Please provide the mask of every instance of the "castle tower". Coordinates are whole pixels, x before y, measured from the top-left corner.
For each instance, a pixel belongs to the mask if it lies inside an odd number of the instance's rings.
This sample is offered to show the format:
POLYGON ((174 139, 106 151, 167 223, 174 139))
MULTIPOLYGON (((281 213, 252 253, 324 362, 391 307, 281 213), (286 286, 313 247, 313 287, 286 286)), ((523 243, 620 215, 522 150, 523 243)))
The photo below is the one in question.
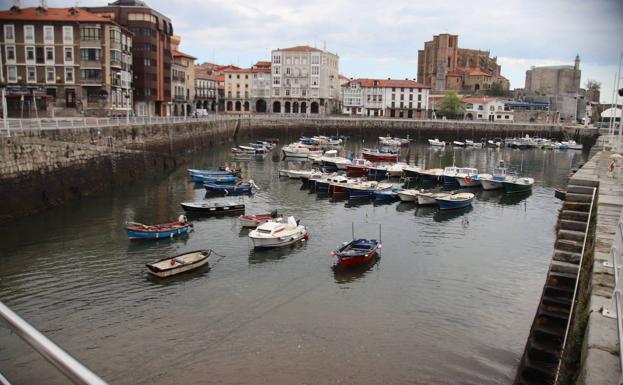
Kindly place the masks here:
POLYGON ((579 70, 580 60, 579 54, 576 54, 574 68, 575 70, 579 70))

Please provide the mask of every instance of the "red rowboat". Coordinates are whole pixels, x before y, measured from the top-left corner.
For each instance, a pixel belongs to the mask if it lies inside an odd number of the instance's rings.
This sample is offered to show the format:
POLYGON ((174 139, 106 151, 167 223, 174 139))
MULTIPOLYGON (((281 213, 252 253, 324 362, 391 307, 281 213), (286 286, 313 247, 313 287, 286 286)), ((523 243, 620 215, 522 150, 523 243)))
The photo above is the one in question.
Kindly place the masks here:
POLYGON ((362 154, 363 158, 366 159, 382 161, 393 162, 397 161, 401 155, 399 153, 390 150, 380 149, 363 149, 362 154))

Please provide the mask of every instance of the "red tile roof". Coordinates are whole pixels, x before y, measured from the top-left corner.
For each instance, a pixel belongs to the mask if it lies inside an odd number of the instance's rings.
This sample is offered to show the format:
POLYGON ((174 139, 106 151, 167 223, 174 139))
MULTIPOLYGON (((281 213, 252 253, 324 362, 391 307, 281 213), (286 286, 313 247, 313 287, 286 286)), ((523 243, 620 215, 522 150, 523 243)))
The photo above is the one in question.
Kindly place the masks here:
POLYGON ((485 76, 490 77, 491 75, 483 71, 478 68, 467 68, 457 67, 457 70, 460 71, 464 72, 471 76, 485 76))
POLYGON ((269 61, 259 61, 253 66, 260 67, 264 67, 268 66, 270 67, 272 63, 269 61))
POLYGON ((366 88, 370 88, 374 87, 374 82, 377 81, 377 87, 382 88, 394 87, 405 88, 423 88, 430 89, 431 87, 427 85, 410 80, 404 80, 382 79, 370 79, 364 78, 362 79, 355 79, 348 82, 343 86, 347 86, 353 83, 359 83, 362 87, 366 88))
POLYGON ((497 100, 496 98, 478 97, 467 97, 469 98, 464 98, 463 101, 465 103, 488 103, 493 102, 497 100))
POLYGON ((338 74, 338 78, 342 80, 347 80, 347 81, 351 80, 346 76, 341 74, 338 74))
POLYGON ((15 11, 8 10, 0 11, 0 20, 21 21, 40 21, 79 22, 102 22, 115 24, 112 20, 95 14, 83 9, 77 8, 52 8, 31 7, 27 8, 20 8, 15 11))
POLYGON ((232 69, 240 69, 242 68, 232 65, 223 65, 225 66, 221 66, 214 68, 214 71, 218 71, 221 72, 226 71, 232 69))
POLYGON ((278 49, 278 50, 282 51, 286 51, 305 52, 323 52, 319 49, 308 46, 304 45, 306 46, 297 46, 286 48, 278 49))
POLYGON ((175 57, 185 57, 194 60, 198 59, 197 58, 190 55, 174 49, 172 51, 172 55, 175 57))

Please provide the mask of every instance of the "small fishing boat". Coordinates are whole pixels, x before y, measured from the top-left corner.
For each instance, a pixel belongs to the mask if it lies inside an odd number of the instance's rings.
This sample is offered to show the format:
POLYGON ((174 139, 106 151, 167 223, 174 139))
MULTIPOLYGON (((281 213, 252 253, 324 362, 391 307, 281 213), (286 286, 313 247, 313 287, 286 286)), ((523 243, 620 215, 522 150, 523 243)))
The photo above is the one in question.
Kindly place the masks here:
POLYGON ((187 222, 186 216, 180 214, 178 221, 170 223, 153 225, 145 225, 140 223, 130 222, 126 223, 129 225, 126 229, 127 233, 129 239, 155 239, 172 238, 180 235, 187 234, 193 230, 193 224, 187 222))
POLYGON ((228 175, 232 175, 239 176, 241 172, 240 168, 221 167, 217 169, 186 169, 192 178, 193 175, 221 175, 225 176, 228 175))
POLYGON ((351 164, 347 165, 346 172, 348 177, 362 177, 368 175, 368 168, 374 165, 373 163, 365 159, 361 158, 357 158, 352 160, 351 164))
POLYGON ((486 190, 494 190, 503 188, 503 182, 507 176, 507 170, 503 160, 501 160, 498 166, 494 169, 493 174, 478 174, 477 178, 480 182, 483 189, 486 190))
POLYGON ((404 168, 409 167, 408 163, 398 162, 387 166, 387 173, 389 177, 398 177, 402 176, 404 168))
POLYGON ((225 194, 227 195, 250 194, 252 193, 252 189, 255 188, 259 190, 258 186, 256 186, 252 179, 247 182, 239 182, 235 184, 224 184, 208 183, 204 183, 204 187, 208 192, 225 194))
POLYGON ((565 146, 567 148, 573 150, 581 150, 583 149, 583 145, 581 143, 577 143, 573 140, 568 140, 570 141, 564 141, 560 143, 565 146))
POLYGON ((191 177, 193 181, 200 183, 208 183, 225 184, 229 184, 233 183, 237 181, 237 177, 233 175, 219 175, 197 174, 193 174, 191 177))
POLYGON ((315 179, 319 179, 323 174, 321 171, 317 170, 311 170, 307 172, 302 174, 301 174, 300 178, 303 185, 311 185, 312 180, 315 184, 315 179))
POLYGON ((349 242, 345 242, 339 249, 332 252, 331 255, 337 257, 339 267, 345 267, 362 264, 367 262, 378 256, 382 247, 381 241, 373 239, 354 239, 349 242))
POLYGON ((455 178, 458 183, 460 187, 475 187, 480 186, 480 182, 477 178, 478 174, 478 170, 475 168, 458 168, 457 173, 455 178))
POLYGON ((374 191, 374 197, 375 201, 394 201, 399 199, 399 198, 398 194, 403 191, 405 190, 401 188, 390 188, 388 189, 374 191))
POLYGON ((289 169, 291 170, 287 170, 287 176, 291 179, 299 179, 304 175, 310 174, 311 170, 303 170, 289 169))
POLYGON ((146 264, 148 273, 159 278, 164 278, 190 271, 202 267, 208 263, 208 258, 212 252, 211 250, 198 250, 177 255, 172 257, 168 257, 151 263, 146 264))
POLYGON ((283 147, 282 150, 284 157, 296 158, 307 159, 310 155, 313 156, 315 155, 318 156, 322 155, 323 151, 319 149, 315 150, 307 146, 303 145, 297 145, 291 144, 291 145, 283 147))
POLYGON ((502 139, 500 138, 495 138, 491 140, 487 140, 487 147, 496 148, 498 148, 502 146, 502 139))
POLYGON ((417 196, 418 205, 432 205, 436 204, 436 199, 439 198, 449 195, 448 193, 434 192, 425 192, 421 191, 417 196))
POLYGON ((512 176, 504 179, 503 186, 506 193, 518 193, 527 191, 531 191, 534 183, 534 179, 527 177, 516 177, 512 176))
POLYGON ((258 227, 249 233, 249 237, 252 241, 255 248, 266 248, 279 247, 289 245, 304 239, 309 239, 309 234, 305 226, 301 225, 292 217, 288 217, 286 224, 281 222, 268 221, 258 227))
POLYGON ((466 207, 471 205, 473 200, 475 196, 473 193, 457 193, 455 194, 449 194, 445 196, 436 198, 435 199, 437 205, 440 210, 456 209, 466 207))
POLYGON ((465 146, 467 147, 482 148, 483 144, 480 142, 475 142, 471 140, 465 140, 465 146))
POLYGON ((325 152, 325 153, 321 158, 321 162, 323 166, 329 169, 334 170, 346 170, 347 166, 353 163, 349 159, 342 157, 338 156, 337 150, 330 150, 325 152))
POLYGON ((380 165, 377 165, 373 166, 369 166, 368 169, 368 178, 371 179, 385 179, 387 176, 388 171, 388 167, 380 165))
POLYGON ((348 184, 345 186, 347 190, 349 195, 349 199, 364 198, 371 198, 376 190, 377 191, 386 189, 390 189, 394 186, 390 183, 381 183, 374 181, 367 181, 363 182, 348 184))
POLYGON ((442 147, 446 145, 447 144, 443 141, 439 141, 436 137, 435 139, 428 139, 429 144, 432 146, 442 147))
POLYGON ((458 182, 457 182, 456 178, 459 168, 455 166, 450 166, 444 168, 442 176, 444 186, 453 187, 458 186, 458 182))
POLYGON ((453 146, 458 147, 466 147, 466 143, 461 141, 453 141, 453 146))
POLYGON ((400 156, 399 150, 388 148, 373 148, 375 149, 367 148, 362 149, 362 157, 365 159, 382 161, 389 162, 394 162, 398 160, 400 156))
POLYGON ((232 212, 244 212, 245 208, 245 203, 223 202, 182 202, 180 204, 183 209, 188 212, 194 212, 215 215, 220 214, 224 214, 232 212))
POLYGON ((442 177, 443 171, 443 169, 435 168, 437 169, 429 169, 421 170, 419 173, 420 178, 422 182, 427 183, 435 183, 439 182, 442 177))
POLYGON ((420 172, 423 170, 419 167, 415 166, 408 166, 403 168, 403 172, 402 177, 406 179, 418 179, 420 176, 420 172))
POLYGON ((329 194, 334 195, 344 194, 347 193, 345 186, 348 183, 352 181, 345 176, 341 175, 335 175, 328 178, 329 186, 329 191, 328 189, 329 194))
POLYGON ((417 198, 420 193, 420 191, 415 189, 406 189, 401 191, 397 194, 400 200, 404 202, 416 202, 417 198))
POLYGON ((247 228, 255 228, 260 225, 270 220, 275 221, 279 221, 283 218, 281 214, 280 215, 276 209, 270 213, 263 214, 249 215, 242 215, 238 217, 242 227, 247 228))

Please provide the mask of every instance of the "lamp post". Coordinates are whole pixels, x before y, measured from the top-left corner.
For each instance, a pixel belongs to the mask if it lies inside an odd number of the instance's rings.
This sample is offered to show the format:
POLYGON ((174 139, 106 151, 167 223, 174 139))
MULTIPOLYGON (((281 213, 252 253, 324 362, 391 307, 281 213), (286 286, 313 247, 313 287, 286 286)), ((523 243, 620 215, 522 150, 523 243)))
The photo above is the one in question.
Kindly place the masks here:
POLYGON ((124 96, 127 101, 127 105, 126 120, 126 124, 129 125, 130 117, 129 119, 130 113, 130 94, 127 90, 124 95, 124 96))

